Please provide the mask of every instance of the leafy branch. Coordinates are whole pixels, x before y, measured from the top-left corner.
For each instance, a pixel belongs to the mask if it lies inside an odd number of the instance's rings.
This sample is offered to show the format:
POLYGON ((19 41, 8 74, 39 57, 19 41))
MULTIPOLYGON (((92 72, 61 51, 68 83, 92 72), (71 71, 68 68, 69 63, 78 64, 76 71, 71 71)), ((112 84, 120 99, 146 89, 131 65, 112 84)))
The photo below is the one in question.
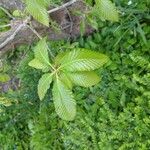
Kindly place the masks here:
POLYGON ((75 84, 76 85, 84 87, 90 87, 96 84, 100 81, 100 77, 93 71, 103 66, 109 60, 108 57, 100 53, 85 49, 76 48, 71 51, 67 51, 59 54, 55 57, 54 62, 50 62, 49 56, 48 55, 48 51, 46 42, 46 38, 43 38, 37 45, 34 50, 34 52, 35 58, 31 61, 29 62, 29 66, 33 67, 37 69, 41 69, 44 73, 40 79, 39 81, 38 88, 38 93, 40 100, 43 100, 47 91, 52 83, 53 81, 53 89, 52 91, 55 108, 56 111, 59 116, 60 117, 65 120, 69 120, 69 121, 74 119, 76 112, 76 103, 73 95, 72 88, 75 84))
MULTIPOLYGON (((53 25, 52 21, 49 16, 50 13, 53 13, 61 9, 65 9, 70 6, 77 2, 80 2, 77 0, 72 0, 62 4, 62 5, 59 6, 51 9, 52 10, 48 10, 48 6, 52 6, 52 1, 48 0, 49 1, 43 0, 25 0, 25 2, 26 6, 25 11, 21 12, 20 10, 16 10, 14 14, 18 13, 17 14, 17 18, 18 18, 20 13, 20 20, 21 20, 19 24, 17 22, 17 28, 16 26, 14 30, 12 28, 11 30, 8 37, 2 36, 6 39, 1 39, 0 45, 0 49, 2 49, 13 41, 14 39, 20 32, 21 31, 27 27, 37 36, 40 37, 34 29, 29 25, 31 21, 31 18, 28 16, 30 15, 39 22, 48 27, 51 22, 53 25), (26 18, 30 18, 27 22, 26 23, 26 18)), ((92 27, 97 29, 97 21, 96 21, 94 16, 95 16, 103 20, 118 21, 118 12, 114 4, 109 0, 96 0, 94 6, 88 7, 88 5, 86 2, 84 3, 87 8, 85 11, 80 14, 81 18, 81 33, 83 35, 86 27, 85 25, 85 21, 87 21, 92 27), (86 20, 85 18, 86 16, 86 20)), ((6 10, 4 8, 3 10, 8 14, 6 10)), ((8 25, 12 27, 12 25, 10 24, 8 25)), ((15 18, 15 16, 12 17, 15 18)), ((81 10, 76 10, 79 11, 81 10)), ((71 27, 72 29, 72 24, 71 27)))

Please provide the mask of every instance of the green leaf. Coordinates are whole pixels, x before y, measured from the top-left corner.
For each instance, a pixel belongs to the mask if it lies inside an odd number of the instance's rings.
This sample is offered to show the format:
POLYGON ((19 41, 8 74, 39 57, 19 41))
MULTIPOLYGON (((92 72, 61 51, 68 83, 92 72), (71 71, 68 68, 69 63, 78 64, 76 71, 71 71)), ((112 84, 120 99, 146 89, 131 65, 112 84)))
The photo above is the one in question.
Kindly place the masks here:
POLYGON ((96 8, 94 8, 94 12, 96 10, 98 15, 99 15, 101 19, 103 19, 113 21, 118 21, 119 19, 118 11, 117 10, 114 4, 109 0, 95 0, 96 4, 96 8))
POLYGON ((14 99, 13 101, 5 97, 0 97, 0 105, 3 105, 7 107, 10 106, 15 102, 17 103, 16 99, 15 101, 14 99), (12 104, 12 102, 13 102, 13 103, 12 104))
POLYGON ((21 10, 14 10, 12 14, 13 14, 14 17, 22 17, 24 15, 21 10))
POLYGON ((49 26, 49 15, 47 11, 45 5, 44 7, 44 2, 43 5, 36 0, 26 0, 26 4, 27 6, 26 8, 29 13, 38 21, 43 24, 47 26, 49 26))
POLYGON ((0 82, 8 82, 10 79, 9 75, 5 73, 0 73, 0 82))
POLYGON ((28 65, 31 67, 38 69, 42 69, 43 70, 48 69, 48 66, 37 59, 32 59, 34 60, 30 61, 28 65))
POLYGON ((66 50, 65 52, 61 52, 56 56, 54 61, 56 65, 59 65, 64 56, 68 53, 66 50))
POLYGON ((72 91, 67 88, 67 86, 65 86, 63 82, 62 82, 58 79, 57 78, 54 84, 53 91, 53 97, 55 108, 56 111, 60 118, 62 118, 62 119, 70 121, 74 119, 76 114, 76 103, 74 99, 72 91))
POLYGON ((42 6, 47 7, 50 5, 51 1, 52 0, 36 0, 38 4, 42 6))
POLYGON ((142 38, 145 45, 147 46, 148 45, 147 40, 145 33, 142 28, 142 27, 137 18, 136 17, 137 25, 138 25, 137 30, 140 34, 142 38))
POLYGON ((44 100, 43 99, 47 91, 50 87, 50 85, 52 81, 53 74, 49 73, 45 74, 44 74, 39 81, 38 88, 38 93, 40 100, 44 100))
POLYGON ((46 42, 46 38, 43 38, 43 39, 39 41, 36 47, 34 48, 35 58, 39 60, 43 63, 49 65, 50 64, 49 60, 48 51, 48 46, 46 42))
POLYGON ((69 73, 67 74, 68 76, 75 85, 78 85, 84 87, 89 87, 95 85, 99 82, 100 82, 100 78, 95 72, 91 71, 89 72, 79 72, 69 73))
POLYGON ((92 26, 94 29, 98 30, 99 25, 98 24, 97 20, 94 20, 92 15, 92 18, 91 16, 87 16, 87 20, 88 24, 92 26))
POLYGON ((85 32, 86 24, 85 25, 85 20, 82 19, 80 23, 80 30, 81 36, 83 36, 85 32))
POLYGON ((73 49, 75 50, 66 53, 64 57, 59 60, 57 60, 57 62, 60 66, 61 64, 61 68, 66 70, 69 71, 73 72, 80 71, 89 71, 97 69, 102 66, 109 60, 107 56, 103 54, 101 54, 97 52, 84 49, 77 48, 79 49, 73 49))
POLYGON ((69 77, 68 77, 66 73, 61 73, 60 76, 60 80, 70 89, 72 89, 73 86, 71 81, 69 77))
POLYGON ((47 51, 48 47, 46 42, 46 38, 45 38, 41 40, 40 40, 37 45, 34 49, 34 53, 35 57, 32 61, 29 62, 29 66, 33 67, 37 69, 42 69, 43 72, 46 72, 50 70, 51 65, 49 61, 48 50, 47 51))

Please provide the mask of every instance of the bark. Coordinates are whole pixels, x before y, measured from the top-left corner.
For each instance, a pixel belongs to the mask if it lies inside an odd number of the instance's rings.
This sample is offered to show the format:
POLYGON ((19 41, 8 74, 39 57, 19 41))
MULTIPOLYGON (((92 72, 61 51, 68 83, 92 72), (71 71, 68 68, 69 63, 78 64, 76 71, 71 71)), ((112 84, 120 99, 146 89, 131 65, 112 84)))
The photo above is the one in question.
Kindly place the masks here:
MULTIPOLYGON (((79 25, 81 20, 81 17, 72 15, 71 12, 72 10, 76 10, 85 11, 86 7, 81 1, 79 1, 70 6, 66 9, 62 9, 50 14, 50 17, 58 23, 61 27, 61 32, 59 33, 54 30, 54 29, 46 27, 42 25, 33 19, 31 21, 32 24, 34 29, 42 36, 46 36, 51 40, 57 40, 61 39, 74 38, 78 37, 80 33, 80 29, 79 25), (71 13, 71 17, 70 19, 70 15, 71 13), (68 12, 69 10, 69 14, 68 12)), ((15 47, 20 45, 24 43, 25 44, 31 44, 35 39, 36 41, 37 37, 27 26, 22 27, 20 31, 14 36, 12 40, 11 40, 6 44, 4 44, 5 41, 10 38, 15 31, 22 23, 23 20, 22 20, 15 19, 11 21, 11 28, 9 31, 0 33, 0 56, 7 51, 15 48, 15 47), (4 46, 2 44, 3 42, 4 46)), ((24 4, 20 1, 22 0, 0 0, 0 6, 1 6, 11 11, 18 9, 24 10, 24 4)), ((87 26, 86 29, 86 34, 88 34, 92 32, 93 30, 91 27, 87 26)))
POLYGON ((22 0, 0 0, 0 6, 1 6, 11 11, 16 10, 16 9, 23 10, 24 8, 24 3, 23 5, 22 0))

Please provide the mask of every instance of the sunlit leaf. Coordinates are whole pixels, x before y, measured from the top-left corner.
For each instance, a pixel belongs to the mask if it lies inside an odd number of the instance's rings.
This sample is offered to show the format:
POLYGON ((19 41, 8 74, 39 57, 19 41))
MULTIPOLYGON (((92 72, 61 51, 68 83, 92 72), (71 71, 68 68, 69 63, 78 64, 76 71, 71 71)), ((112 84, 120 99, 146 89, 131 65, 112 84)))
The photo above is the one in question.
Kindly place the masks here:
MULTIPOLYGON (((43 24, 47 26, 49 26, 49 15, 47 11, 45 5, 44 7, 44 2, 43 5, 36 0, 26 0, 26 6, 27 4, 26 8, 29 13, 38 21, 43 24)), ((45 4, 46 6, 46 3, 45 4)))
POLYGON ((118 21, 119 19, 118 12, 114 4, 109 0, 95 0, 96 4, 94 8, 95 9, 94 12, 96 9, 97 14, 101 17, 99 18, 112 21, 118 21))
POLYGON ((4 73, 0 73, 0 82, 6 82, 10 80, 10 78, 8 74, 4 73))
POLYGON ((79 72, 69 73, 67 74, 68 76, 75 85, 83 86, 84 87, 88 87, 92 86, 96 84, 100 81, 100 78, 95 72, 91 71, 89 72, 79 72))
POLYGON ((50 85, 52 81, 52 74, 50 73, 46 73, 48 74, 44 74, 39 81, 38 88, 38 94, 41 101, 44 97, 47 91, 50 87, 50 85))
POLYGON ((48 47, 46 42, 46 38, 45 38, 41 40, 40 40, 37 45, 34 49, 34 53, 35 57, 32 61, 29 62, 29 66, 33 67, 37 69, 42 69, 44 73, 46 69, 48 71, 50 69, 50 65, 48 51, 48 47))
POLYGON ((33 59, 33 60, 29 62, 29 66, 30 66, 37 69, 42 69, 42 70, 47 68, 48 66, 37 59, 33 59))
POLYGON ((68 89, 68 87, 62 82, 58 79, 57 79, 54 84, 53 91, 53 97, 55 108, 56 111, 60 118, 62 118, 62 119, 70 121, 73 120, 76 114, 76 103, 74 99, 72 91, 68 89))
POLYGON ((61 66, 61 68, 65 69, 65 70, 73 72, 80 71, 89 71, 97 69, 104 65, 109 59, 108 58, 106 55, 93 51, 84 49, 74 49, 74 50, 67 52, 64 56, 64 57, 59 60, 58 60, 57 64, 58 62, 61 66))

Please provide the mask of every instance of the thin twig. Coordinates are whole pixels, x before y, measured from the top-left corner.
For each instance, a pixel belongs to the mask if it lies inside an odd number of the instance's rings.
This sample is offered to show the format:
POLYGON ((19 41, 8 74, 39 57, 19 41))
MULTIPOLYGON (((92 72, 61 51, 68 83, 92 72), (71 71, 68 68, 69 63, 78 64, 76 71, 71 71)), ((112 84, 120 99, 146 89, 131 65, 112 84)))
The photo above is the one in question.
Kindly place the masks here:
POLYGON ((41 40, 42 38, 39 34, 31 25, 27 25, 28 28, 41 40))
POLYGON ((73 4, 77 2, 77 0, 72 0, 62 5, 48 11, 49 14, 57 11, 61 9, 63 9, 67 7, 72 5, 73 4))
POLYGON ((0 49, 7 45, 9 42, 13 40, 16 35, 25 25, 25 23, 22 24, 21 23, 11 36, 6 39, 2 44, 1 42, 0 49))
MULTIPOLYGON (((26 26, 41 40, 42 40, 41 34, 40 36, 39 34, 32 26, 32 24, 26 26)), ((54 58, 54 56, 52 52, 48 46, 47 47, 48 49, 52 58, 54 58)))
POLYGON ((14 18, 7 10, 0 6, 0 9, 11 18, 14 19, 14 18))
POLYGON ((8 37, 5 41, 0 44, 0 49, 1 49, 6 46, 9 42, 13 40, 14 38, 18 33, 21 29, 27 25, 28 19, 24 20, 26 21, 22 21, 24 22, 17 27, 17 28, 10 37, 8 37))
MULTIPOLYGON (((7 38, 4 42, 0 44, 0 49, 1 49, 6 46, 9 42, 13 40, 18 33, 23 27, 27 26, 27 24, 29 20, 30 19, 25 19, 27 20, 23 21, 23 23, 19 25, 17 29, 15 30, 11 36, 7 38)), ((49 14, 57 11, 61 9, 63 9, 67 7, 72 5, 73 4, 79 0, 72 0, 62 5, 48 11, 49 14)), ((4 8, 0 7, 4 12, 5 10, 5 14, 6 13, 10 16, 8 17, 13 17, 11 16, 10 15, 4 8)), ((33 30, 36 35, 37 35, 33 29, 32 32, 33 30)))
MULTIPOLYGON (((40 36, 39 34, 32 26, 32 24, 26 26, 41 40, 42 40, 41 34, 40 36)), ((52 57, 53 59, 54 57, 54 56, 52 52, 48 46, 47 45, 48 51, 49 49, 50 54, 52 57)))
POLYGON ((8 24, 4 25, 0 25, 0 29, 1 28, 11 27, 11 24, 8 24))
POLYGON ((73 21, 70 13, 67 7, 65 8, 69 17, 70 23, 70 34, 72 32, 73 26, 73 21))

